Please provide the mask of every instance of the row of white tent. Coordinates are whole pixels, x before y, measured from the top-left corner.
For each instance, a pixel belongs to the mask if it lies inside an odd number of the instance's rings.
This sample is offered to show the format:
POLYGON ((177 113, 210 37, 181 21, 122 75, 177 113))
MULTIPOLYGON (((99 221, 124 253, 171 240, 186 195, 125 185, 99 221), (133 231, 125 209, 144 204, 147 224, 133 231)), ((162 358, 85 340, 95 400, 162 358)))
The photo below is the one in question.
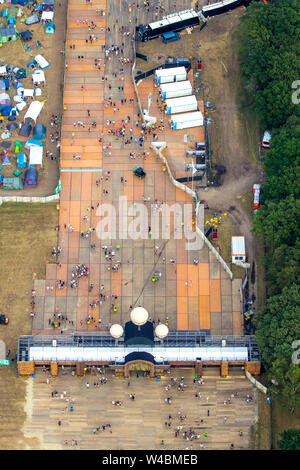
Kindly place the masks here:
POLYGON ((171 126, 174 130, 194 127, 203 126, 203 115, 198 109, 198 103, 195 95, 192 94, 192 86, 189 80, 187 80, 187 73, 185 67, 177 67, 173 68, 161 69, 155 71, 155 78, 160 87, 161 98, 165 101, 165 112, 171 116, 171 126))

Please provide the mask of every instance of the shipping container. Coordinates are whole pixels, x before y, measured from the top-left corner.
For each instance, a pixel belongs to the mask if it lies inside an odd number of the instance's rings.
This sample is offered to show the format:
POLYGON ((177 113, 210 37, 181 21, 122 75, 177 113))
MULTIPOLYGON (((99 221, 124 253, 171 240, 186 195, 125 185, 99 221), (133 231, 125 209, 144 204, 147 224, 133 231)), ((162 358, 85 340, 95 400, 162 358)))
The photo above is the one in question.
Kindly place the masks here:
POLYGON ((187 79, 187 73, 185 67, 171 67, 173 68, 168 68, 155 70, 155 77, 157 81, 158 84, 168 83, 173 82, 186 81, 187 79))
POLYGON ((198 111, 196 112, 180 114, 176 114, 171 116, 171 126, 174 130, 178 129, 182 129, 200 126, 203 126, 203 117, 202 112, 198 111))
POLYGON ((196 111, 198 108, 198 104, 195 95, 192 95, 188 96, 180 97, 176 98, 168 99, 165 101, 166 107, 166 113, 169 114, 184 113, 182 112, 196 111))
POLYGON ((167 99, 179 97, 192 95, 192 86, 190 82, 188 81, 182 81, 180 82, 168 83, 160 85, 160 92, 163 99, 167 99))

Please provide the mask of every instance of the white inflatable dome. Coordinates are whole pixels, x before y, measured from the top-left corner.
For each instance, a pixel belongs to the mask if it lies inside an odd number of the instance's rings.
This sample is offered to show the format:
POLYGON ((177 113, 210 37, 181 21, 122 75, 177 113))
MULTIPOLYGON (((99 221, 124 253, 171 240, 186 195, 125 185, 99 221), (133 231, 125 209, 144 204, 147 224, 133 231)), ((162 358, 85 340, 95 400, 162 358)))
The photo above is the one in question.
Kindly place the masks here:
POLYGON ((141 326, 139 325, 144 325, 147 321, 149 316, 147 311, 145 308, 141 307, 137 307, 133 309, 130 314, 131 321, 136 325, 141 326))
POLYGON ((110 333, 112 337, 116 338, 120 338, 123 334, 124 331, 122 326, 119 324, 113 324, 110 328, 110 333))
POLYGON ((155 335, 159 338, 163 338, 167 336, 169 331, 168 327, 164 324, 158 324, 155 329, 155 335))

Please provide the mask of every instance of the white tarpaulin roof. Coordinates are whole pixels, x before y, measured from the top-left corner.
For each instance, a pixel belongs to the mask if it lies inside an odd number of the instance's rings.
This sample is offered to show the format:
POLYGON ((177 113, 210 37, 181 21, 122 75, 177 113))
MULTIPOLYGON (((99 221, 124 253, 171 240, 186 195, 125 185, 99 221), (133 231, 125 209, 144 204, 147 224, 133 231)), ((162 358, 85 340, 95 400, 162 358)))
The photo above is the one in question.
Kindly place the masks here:
POLYGON ((46 68, 50 65, 49 64, 45 58, 40 54, 38 54, 34 59, 42 69, 46 68))
POLYGON ((54 16, 54 12, 49 11, 45 11, 42 13, 41 20, 52 20, 54 16))
POLYGON ((43 157, 43 147, 37 146, 32 146, 34 147, 30 147, 29 161, 29 165, 42 165, 43 157))
POLYGON ((24 97, 33 97, 34 95, 34 89, 23 89, 24 93, 24 97))
POLYGON ((161 363, 164 361, 194 361, 200 357, 204 361, 248 361, 248 351, 247 347, 205 347, 190 348, 138 347, 111 347, 113 348, 99 347, 35 347, 30 347, 29 356, 30 361, 48 360, 59 361, 112 361, 125 362, 125 356, 132 352, 139 352, 137 351, 147 352, 153 355, 156 362, 161 363))
POLYGON ((24 117, 24 121, 27 119, 25 118, 30 118, 34 120, 36 123, 36 120, 40 113, 42 108, 43 108, 44 104, 43 102, 35 101, 33 101, 30 105, 24 117))
POLYGON ((42 70, 38 70, 34 72, 32 76, 33 83, 38 83, 45 82, 45 76, 43 71, 42 70))

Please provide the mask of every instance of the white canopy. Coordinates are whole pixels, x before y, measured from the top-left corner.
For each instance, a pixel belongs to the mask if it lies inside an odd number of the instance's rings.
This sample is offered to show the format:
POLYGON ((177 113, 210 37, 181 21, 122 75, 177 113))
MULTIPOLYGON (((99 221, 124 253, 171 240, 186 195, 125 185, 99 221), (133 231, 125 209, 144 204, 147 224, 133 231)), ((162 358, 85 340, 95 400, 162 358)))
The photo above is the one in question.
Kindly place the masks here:
POLYGON ((44 69, 48 67, 49 65, 49 64, 45 58, 40 54, 36 55, 38 56, 35 56, 34 60, 37 62, 41 69, 44 69))
POLYGON ((42 165, 43 159, 43 147, 37 146, 32 146, 34 147, 30 147, 29 164, 30 165, 42 165))
POLYGON ((24 97, 33 97, 34 95, 34 89, 23 89, 24 95, 24 97))
POLYGON ((44 11, 42 14, 41 18, 42 22, 44 20, 52 20, 54 16, 54 12, 48 11, 44 11))
POLYGON ((33 119, 36 123, 36 120, 40 113, 45 103, 37 101, 33 101, 30 105, 24 117, 24 121, 28 118, 33 119))
POLYGON ((41 70, 37 70, 33 73, 32 77, 33 83, 40 83, 45 82, 45 76, 43 71, 41 70))
POLYGON ((23 109, 27 107, 27 103, 24 101, 20 101, 22 102, 17 103, 16 107, 18 111, 22 111, 23 109))

